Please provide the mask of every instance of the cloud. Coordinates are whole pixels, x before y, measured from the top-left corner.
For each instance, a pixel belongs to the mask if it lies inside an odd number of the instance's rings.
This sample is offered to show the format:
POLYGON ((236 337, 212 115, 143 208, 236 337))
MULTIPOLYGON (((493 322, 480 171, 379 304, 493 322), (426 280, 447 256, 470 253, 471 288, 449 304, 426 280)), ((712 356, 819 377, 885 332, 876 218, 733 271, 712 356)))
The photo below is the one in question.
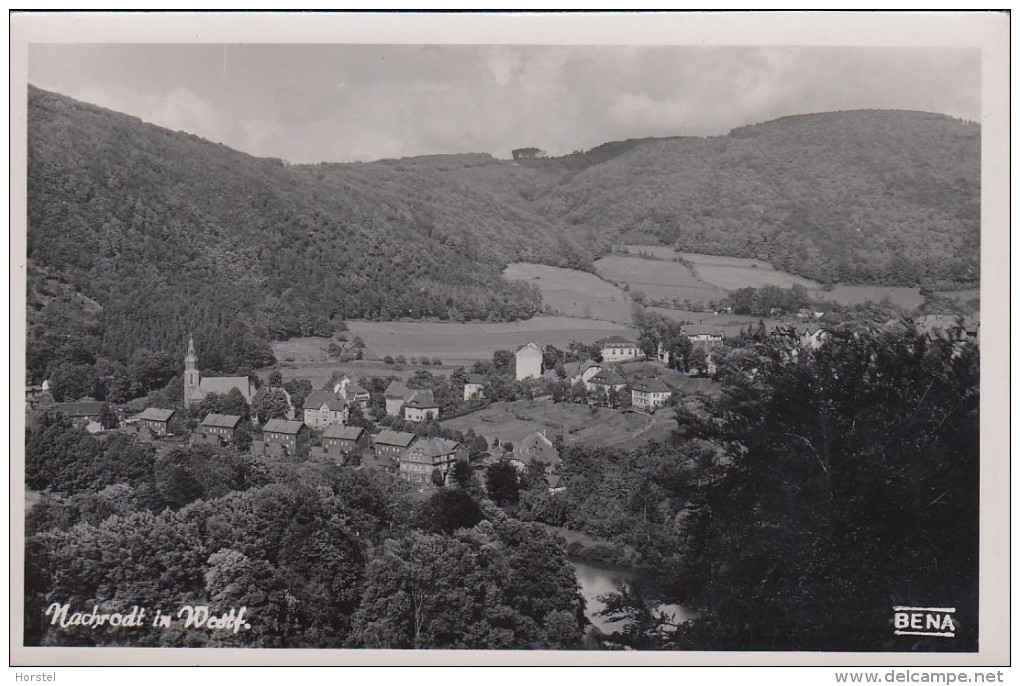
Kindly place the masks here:
POLYGON ((187 131, 203 137, 218 141, 222 141, 232 133, 233 125, 229 117, 224 113, 219 111, 209 102, 198 96, 188 88, 178 88, 166 94, 151 94, 144 97, 142 101, 143 113, 142 118, 158 125, 177 130, 187 131))
POLYGON ((222 46, 178 45, 32 46, 29 79, 37 85, 175 129, 181 129, 253 154, 303 162, 363 160, 421 154, 475 151, 506 157, 514 147, 537 146, 557 155, 624 138, 671 135, 721 135, 733 128, 793 114, 860 108, 918 109, 980 119, 980 51, 942 49, 658 46, 247 45, 230 47, 228 68, 224 71, 222 46))

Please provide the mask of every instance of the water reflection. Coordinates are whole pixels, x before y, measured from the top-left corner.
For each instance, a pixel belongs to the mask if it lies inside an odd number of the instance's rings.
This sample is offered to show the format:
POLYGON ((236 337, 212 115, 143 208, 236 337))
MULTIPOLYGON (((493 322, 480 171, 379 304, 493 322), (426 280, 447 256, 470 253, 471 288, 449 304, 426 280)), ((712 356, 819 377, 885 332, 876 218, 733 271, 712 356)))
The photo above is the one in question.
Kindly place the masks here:
MULTIPOLYGON (((586 601, 586 616, 593 625, 604 633, 609 634, 621 629, 626 625, 625 621, 614 622, 597 614, 606 607, 599 599, 600 595, 615 592, 619 583, 634 584, 648 583, 642 571, 632 568, 598 564, 591 561, 572 557, 568 559, 574 567, 576 575, 581 587, 581 591, 586 601)), ((658 609, 675 615, 677 621, 684 621, 693 617, 693 613, 679 605, 662 605, 658 609)))

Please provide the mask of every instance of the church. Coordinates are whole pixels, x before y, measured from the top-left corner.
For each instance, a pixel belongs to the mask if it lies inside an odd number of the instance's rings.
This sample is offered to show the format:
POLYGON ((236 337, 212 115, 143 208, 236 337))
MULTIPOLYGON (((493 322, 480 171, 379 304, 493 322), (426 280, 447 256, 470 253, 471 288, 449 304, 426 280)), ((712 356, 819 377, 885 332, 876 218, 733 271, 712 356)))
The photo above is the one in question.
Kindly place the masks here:
POLYGON ((208 377, 202 378, 198 369, 198 357, 195 353, 193 339, 189 334, 188 350, 185 359, 184 390, 184 404, 185 410, 190 409, 193 405, 197 407, 206 396, 211 393, 222 395, 228 394, 234 388, 238 389, 247 402, 250 403, 255 393, 254 385, 247 376, 231 377, 208 377))

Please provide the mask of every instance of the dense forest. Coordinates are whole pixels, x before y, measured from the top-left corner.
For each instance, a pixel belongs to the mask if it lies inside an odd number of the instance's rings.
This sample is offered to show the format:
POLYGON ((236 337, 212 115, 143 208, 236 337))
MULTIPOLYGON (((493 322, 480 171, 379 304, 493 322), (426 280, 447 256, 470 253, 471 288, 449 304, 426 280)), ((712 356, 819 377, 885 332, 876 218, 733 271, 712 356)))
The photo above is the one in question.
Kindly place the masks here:
POLYGON ((94 363, 96 358, 127 366, 144 354, 179 356, 189 331, 194 334, 208 371, 261 367, 272 360, 267 341, 299 335, 330 334, 344 318, 419 318, 517 320, 539 312, 542 298, 533 287, 500 279, 506 261, 547 255, 559 260, 578 252, 568 239, 525 221, 483 194, 471 194, 456 186, 427 190, 422 198, 410 191, 415 184, 381 179, 319 182, 316 176, 272 160, 258 159, 183 133, 143 124, 140 120, 32 88, 29 93, 28 142, 29 376, 39 381, 59 363, 94 363))
MULTIPOLYGON (((688 251, 768 260, 779 269, 827 283, 910 285, 929 283, 948 286, 977 284, 979 277, 980 201, 980 126, 936 114, 902 111, 853 111, 789 117, 735 130, 726 136, 645 141, 574 174, 542 200, 542 206, 582 232, 600 237, 602 246, 618 241, 657 242, 688 251)), ((537 168, 556 165, 557 160, 527 162, 537 168)))
POLYGON ((723 394, 687 399, 679 408, 677 433, 671 440, 624 451, 573 445, 565 450, 561 472, 567 491, 555 497, 537 493, 521 499, 514 514, 583 532, 605 543, 577 554, 594 554, 607 561, 648 567, 650 583, 624 587, 607 599, 609 617, 631 622, 614 640, 633 648, 737 650, 976 650, 977 638, 979 475, 978 348, 951 335, 925 336, 907 320, 901 327, 880 333, 835 331, 830 342, 808 351, 785 335, 754 328, 733 340, 719 360, 723 394), (925 598, 953 598, 959 635, 951 645, 937 638, 904 639, 893 636, 890 624, 893 605, 925 605, 925 598), (655 608, 681 604, 696 616, 685 624, 655 608))
POLYGON ((513 520, 482 495, 477 483, 468 490, 456 486, 420 496, 393 475, 321 465, 298 474, 293 465, 267 465, 234 449, 181 445, 161 453, 129 436, 97 438, 67 424, 51 423, 28 435, 27 468, 33 485, 48 490, 26 519, 26 645, 332 648, 577 648, 585 630, 584 602, 561 542, 538 525, 513 520), (249 628, 236 631, 184 626, 183 616, 167 627, 151 625, 156 610, 175 614, 180 607, 205 605, 218 615, 244 607, 249 628), (132 607, 147 608, 147 621, 140 627, 54 625, 46 610, 56 603, 76 612, 130 612, 132 607))
POLYGON ((825 282, 972 286, 978 282, 980 127, 938 115, 913 112, 864 111, 790 117, 711 138, 645 139, 610 143, 560 158, 505 161, 486 155, 440 155, 362 164, 289 165, 280 160, 255 158, 185 133, 169 131, 127 116, 30 87, 28 122, 28 378, 35 383, 54 374, 124 380, 119 394, 134 398, 165 382, 192 331, 207 372, 242 372, 272 363, 268 341, 302 335, 329 335, 347 318, 517 321, 542 311, 541 294, 532 286, 500 278, 506 263, 519 260, 583 269, 621 240, 658 242, 693 251, 768 259, 777 267, 825 282))

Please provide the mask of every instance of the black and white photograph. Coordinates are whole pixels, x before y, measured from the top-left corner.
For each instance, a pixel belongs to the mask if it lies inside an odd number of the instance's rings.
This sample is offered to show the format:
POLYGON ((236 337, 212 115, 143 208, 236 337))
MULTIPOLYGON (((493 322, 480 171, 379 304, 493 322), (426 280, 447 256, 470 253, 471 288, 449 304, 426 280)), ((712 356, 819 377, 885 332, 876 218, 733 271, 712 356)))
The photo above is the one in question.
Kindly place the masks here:
POLYGON ((603 664, 637 653, 664 664, 775 661, 779 664, 851 664, 890 658, 958 664, 1008 664, 1008 528, 1008 13, 526 15, 12 14, 12 155, 11 282, 12 661, 16 664, 153 663, 248 664, 320 654, 348 663, 485 662, 603 664))

